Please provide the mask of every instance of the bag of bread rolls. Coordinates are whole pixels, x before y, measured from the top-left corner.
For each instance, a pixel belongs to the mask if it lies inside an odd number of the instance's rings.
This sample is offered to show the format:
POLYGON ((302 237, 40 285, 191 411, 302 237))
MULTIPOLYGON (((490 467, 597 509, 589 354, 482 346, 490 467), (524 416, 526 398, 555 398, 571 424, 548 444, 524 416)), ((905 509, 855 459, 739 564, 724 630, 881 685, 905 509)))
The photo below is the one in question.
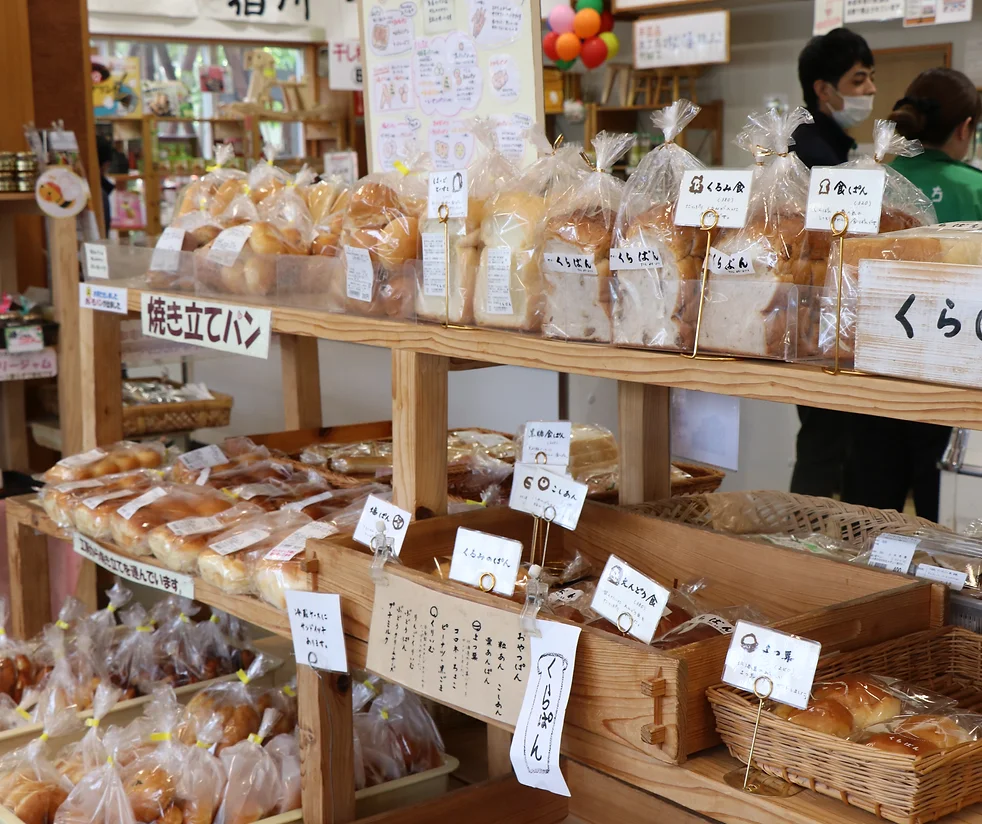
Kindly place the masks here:
MULTIPOLYGON (((390 487, 381 483, 368 483, 363 485, 342 489, 329 489, 325 491, 298 498, 284 504, 283 509, 302 512, 316 521, 327 520, 352 506, 363 506, 369 495, 378 495, 391 491, 390 487)), ((295 491, 292 495, 297 496, 300 491, 295 491)))
POLYGON ((183 824, 212 824, 223 797, 226 780, 225 769, 219 758, 211 750, 222 740, 222 716, 215 715, 198 730, 196 742, 182 751, 182 762, 177 785, 177 802, 183 813, 183 824))
POLYGON ((625 183, 609 174, 612 167, 634 144, 634 134, 619 134, 602 131, 592 141, 596 158, 594 170, 579 177, 568 197, 555 202, 547 211, 538 246, 544 280, 543 334, 547 337, 600 342, 611 342, 609 271, 608 258, 614 224, 620 205, 625 183))
POLYGON ((127 501, 117 508, 110 518, 110 525, 113 541, 121 551, 137 557, 150 555, 149 538, 150 531, 167 523, 193 517, 207 517, 215 515, 231 507, 232 503, 227 497, 207 486, 168 484, 162 484, 153 487, 138 497, 127 501))
POLYGON ((373 702, 368 712, 377 715, 389 726, 399 745, 404 764, 405 774, 411 775, 440 767, 443 762, 444 744, 438 729, 418 697, 401 686, 386 683, 382 688, 381 693, 373 702))
POLYGON ((155 653, 153 636, 154 628, 147 610, 140 604, 135 604, 122 612, 120 616, 122 627, 119 633, 118 642, 107 660, 108 674, 113 683, 124 689, 136 688, 143 692, 148 684, 158 681, 161 676, 155 653))
POLYGON ((230 167, 235 157, 235 149, 232 143, 214 145, 214 163, 208 169, 206 174, 186 186, 179 195, 174 214, 176 220, 197 213, 205 213, 215 218, 222 213, 234 197, 241 192, 246 184, 247 178, 246 172, 230 167))
POLYGON ((274 812, 278 814, 286 813, 301 808, 302 774, 298 732, 276 735, 265 746, 265 750, 275 762, 280 779, 280 797, 274 812))
POLYGON ((673 141, 698 114, 701 108, 681 98, 670 106, 650 115, 653 126, 664 133, 664 142, 646 154, 628 180, 615 225, 612 246, 625 251, 613 261, 612 299, 613 343, 623 345, 659 349, 691 351, 694 337, 699 284, 705 251, 705 236, 697 228, 675 226, 675 209, 682 178, 686 171, 704 167, 696 157, 673 141))
POLYGON ((338 175, 320 179, 303 190, 314 227, 311 254, 334 258, 340 254, 340 240, 344 216, 351 194, 351 187, 338 175))
POLYGON ((503 183, 514 179, 517 170, 495 147, 495 123, 488 119, 474 118, 471 128, 475 138, 473 156, 467 168, 467 213, 465 218, 449 218, 446 224, 431 216, 440 206, 428 203, 426 216, 421 222, 419 259, 422 263, 418 275, 416 295, 416 317, 429 321, 468 325, 473 324, 473 298, 481 248, 481 227, 487 202, 501 187, 503 183))
POLYGON ((99 684, 93 698, 91 723, 87 722, 88 730, 80 741, 70 743, 62 748, 53 762, 56 770, 75 786, 84 775, 96 769, 105 762, 107 755, 102 736, 103 732, 102 721, 122 698, 122 691, 107 681, 99 684))
POLYGON ((929 262, 976 263, 979 257, 972 246, 959 248, 955 243, 950 250, 942 251, 942 236, 929 232, 918 232, 916 227, 928 227, 937 223, 936 211, 929 198, 915 185, 885 162, 891 156, 913 157, 922 153, 923 149, 919 141, 907 139, 896 133, 896 123, 890 120, 877 120, 874 124, 874 154, 862 156, 837 168, 882 169, 886 174, 879 230, 881 236, 854 237, 855 232, 849 232, 843 244, 843 261, 841 317, 837 324, 838 292, 838 245, 842 240, 832 242, 827 267, 815 286, 824 287, 821 294, 818 348, 823 356, 834 356, 837 328, 839 332, 840 363, 847 366, 852 364, 859 262, 864 259, 911 260, 929 262), (959 254, 969 250, 968 259, 959 254))
POLYGON ((263 508, 247 502, 240 502, 216 514, 207 516, 191 516, 173 521, 150 530, 147 536, 147 542, 151 553, 167 568, 178 572, 191 573, 197 571, 198 557, 206 548, 211 537, 248 519, 254 518, 263 513, 263 508))
POLYGON ((35 682, 35 673, 36 667, 33 660, 34 650, 31 643, 15 639, 6 632, 9 616, 9 605, 7 599, 0 597, 0 694, 13 698, 13 705, 17 705, 26 689, 30 688, 35 682))
POLYGON ((86 452, 63 458, 43 474, 41 479, 46 483, 58 483, 87 480, 143 468, 155 468, 163 465, 167 458, 166 448, 159 442, 136 443, 128 441, 122 441, 115 444, 90 450, 86 452))
POLYGON ((285 170, 275 165, 277 149, 273 143, 265 143, 263 149, 264 160, 256 163, 248 174, 248 185, 249 195, 253 202, 258 205, 266 199, 288 187, 292 181, 292 176, 285 170))
POLYGON ((380 713, 368 711, 353 714, 353 733, 357 742, 356 752, 360 751, 365 778, 364 787, 371 787, 401 778, 406 777, 405 759, 399 742, 393 730, 386 722, 380 713))
POLYGON ((177 483, 190 484, 208 481, 208 476, 201 480, 201 474, 206 468, 209 474, 225 471, 252 463, 269 459, 270 453, 266 447, 257 445, 247 437, 227 438, 220 446, 211 446, 179 456, 171 468, 171 480, 177 483))
POLYGON ((115 644, 115 634, 118 626, 117 613, 131 601, 133 594, 129 588, 124 586, 117 580, 110 589, 104 591, 109 604, 106 608, 99 610, 84 617, 82 623, 92 639, 98 660, 107 660, 115 644))
POLYGON ((225 673, 222 668, 222 660, 216 656, 207 658, 198 645, 201 636, 194 630, 195 625, 194 618, 202 607, 190 599, 179 597, 180 612, 167 621, 160 624, 152 634, 155 668, 160 674, 160 681, 176 688, 185 685, 215 678, 225 673))
POLYGON ((159 474, 152 470, 138 470, 104 477, 99 479, 101 483, 98 488, 86 488, 78 495, 72 492, 70 518, 76 530, 87 536, 96 540, 111 540, 111 519, 117 508, 124 503, 135 499, 155 486, 160 484, 159 474))
POLYGON ((539 158, 511 181, 506 181, 486 205, 481 228, 481 257, 475 285, 474 310, 477 325, 537 334, 542 323, 543 293, 540 260, 536 250, 541 224, 548 209, 571 189, 579 174, 590 170, 581 154, 581 146, 569 144, 555 149, 549 142, 539 127, 528 135, 540 154, 539 158))
POLYGON ((215 824, 250 824, 268 816, 276 810, 281 796, 280 778, 276 760, 262 746, 278 715, 277 710, 269 709, 263 715, 262 722, 257 733, 250 734, 248 738, 221 752, 220 757, 227 773, 227 781, 223 799, 215 820, 215 824))

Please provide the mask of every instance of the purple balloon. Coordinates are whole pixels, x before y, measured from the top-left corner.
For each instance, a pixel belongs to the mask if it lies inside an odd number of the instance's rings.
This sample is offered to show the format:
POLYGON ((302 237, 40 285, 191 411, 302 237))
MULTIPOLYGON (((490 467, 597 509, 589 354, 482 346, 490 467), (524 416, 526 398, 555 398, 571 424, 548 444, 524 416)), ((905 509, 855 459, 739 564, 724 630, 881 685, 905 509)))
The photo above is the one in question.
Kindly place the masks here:
POLYGON ((560 34, 573 31, 575 13, 574 9, 568 5, 560 5, 553 8, 550 12, 548 18, 548 22, 551 30, 560 34))

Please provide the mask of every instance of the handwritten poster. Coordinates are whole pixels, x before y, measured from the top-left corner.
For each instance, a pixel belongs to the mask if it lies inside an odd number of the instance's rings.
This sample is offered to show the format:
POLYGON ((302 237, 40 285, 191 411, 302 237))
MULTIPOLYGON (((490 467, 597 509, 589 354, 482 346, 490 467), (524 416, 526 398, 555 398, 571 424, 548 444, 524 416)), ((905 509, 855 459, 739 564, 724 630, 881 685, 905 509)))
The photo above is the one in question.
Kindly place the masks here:
POLYGON ((890 19, 895 19, 903 17, 905 9, 905 0, 845 0, 844 7, 844 23, 849 24, 874 21, 878 22, 890 19))
POLYGON ((416 13, 415 3, 408 2, 395 9, 384 10, 381 6, 372 6, 364 37, 368 40, 372 54, 382 56, 391 56, 408 53, 412 50, 414 35, 414 27, 413 18, 416 13))
POLYGON ((513 42, 520 36, 523 25, 524 4, 514 3, 509 0, 468 0, 469 13, 468 18, 468 29, 479 45, 489 47, 498 46, 513 42))
POLYGON ((458 119, 433 120, 430 130, 430 150, 434 168, 439 171, 445 171, 463 168, 470 162, 474 148, 474 136, 467 121, 458 119))
POLYGON ((453 0, 423 0, 423 29, 426 34, 438 34, 456 29, 453 0))
POLYGON ((514 101, 520 96, 521 86, 520 72, 516 61, 511 55, 505 54, 491 57, 489 64, 492 93, 499 99, 503 101, 514 101))
POLYGON ((726 10, 690 14, 639 19, 633 24, 634 68, 641 69, 729 62, 729 14, 726 10))
POLYGON ((409 60, 399 60, 373 67, 372 82, 378 104, 378 111, 383 112, 413 109, 415 103, 413 93, 411 64, 409 60))
POLYGON ((417 141, 416 132, 411 121, 407 119, 401 120, 380 120, 377 129, 377 139, 375 156, 380 167, 386 171, 393 171, 396 161, 412 157, 416 152, 417 141))
POLYGON ((530 118, 524 115, 518 114, 509 116, 503 116, 499 115, 494 118, 497 124, 495 130, 495 139, 498 150, 508 159, 516 163, 520 162, 526 150, 524 135, 531 126, 530 118))
POLYGON ((475 111, 480 100, 482 91, 482 75, 478 63, 477 49, 472 38, 459 32, 453 32, 445 37, 417 38, 413 59, 414 73, 419 106, 425 114, 452 116, 464 110, 475 111))

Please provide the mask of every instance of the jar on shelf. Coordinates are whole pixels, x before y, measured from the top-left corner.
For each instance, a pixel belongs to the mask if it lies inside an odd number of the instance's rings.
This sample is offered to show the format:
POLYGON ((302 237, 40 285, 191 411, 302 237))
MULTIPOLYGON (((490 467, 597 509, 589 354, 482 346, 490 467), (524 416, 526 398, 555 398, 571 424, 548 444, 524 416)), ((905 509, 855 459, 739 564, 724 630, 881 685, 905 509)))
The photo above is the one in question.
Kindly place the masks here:
POLYGON ((16 171, 16 154, 12 152, 0 152, 0 174, 5 173, 11 173, 16 171))
POLYGON ((18 152, 16 155, 16 169, 18 173, 29 173, 33 175, 37 172, 38 166, 37 158, 33 152, 28 151, 26 152, 18 152))

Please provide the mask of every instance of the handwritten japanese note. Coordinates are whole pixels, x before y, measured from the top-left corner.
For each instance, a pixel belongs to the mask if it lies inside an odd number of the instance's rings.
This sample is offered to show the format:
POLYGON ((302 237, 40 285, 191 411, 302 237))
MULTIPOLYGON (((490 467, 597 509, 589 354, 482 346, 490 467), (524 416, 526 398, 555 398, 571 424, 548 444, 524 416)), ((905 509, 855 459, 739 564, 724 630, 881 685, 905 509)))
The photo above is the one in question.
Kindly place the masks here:
POLYGON ((466 169, 455 171, 431 172, 429 176, 428 205, 428 218, 437 220, 440 216, 440 205, 447 205, 449 218, 466 218, 468 206, 468 185, 466 169))
POLYGON ((691 14, 642 18, 633 23, 634 69, 642 69, 729 62, 729 13, 724 11, 716 11, 691 14))
POLYGON ((753 175, 752 170, 716 169, 702 169, 685 171, 680 188, 675 217, 675 225, 697 227, 714 225, 711 214, 704 217, 707 212, 715 211, 717 216, 716 226, 720 228, 742 228, 746 221, 753 175))
POLYGON ((393 556, 400 554, 412 515, 394 504, 371 494, 366 501, 358 523, 353 534, 353 540, 374 549, 373 542, 379 534, 381 528, 384 532, 385 539, 393 556))
POLYGON ((879 228, 886 173, 883 169, 842 169, 834 167, 815 167, 811 173, 806 220, 806 229, 821 231, 831 231, 832 218, 839 212, 844 212, 848 217, 848 229, 850 234, 877 234, 879 228))
POLYGON ((73 538, 73 549, 75 553, 93 562, 112 573, 129 581, 188 598, 194 598, 194 580, 191 576, 143 563, 131 558, 120 555, 107 549, 98 543, 82 535, 76 533, 73 538))
POLYGON ((530 661, 529 640, 520 630, 518 614, 455 597, 413 582, 399 575, 391 575, 388 586, 377 589, 371 621, 367 661, 368 669, 419 693, 473 714, 510 724, 516 723, 525 693, 530 661))
POLYGON ((588 490, 587 486, 572 479, 552 472, 541 466, 519 463, 515 467, 509 503, 510 508, 549 520, 566 529, 575 530, 588 490))
POLYGON ((572 424, 568 421, 532 421, 525 425, 522 440, 522 454, 521 463, 546 464, 552 467, 565 467, 569 464, 572 424))
POLYGON ((287 609, 294 646, 296 661, 318 669, 335 672, 347 672, 348 668, 341 615, 340 596, 336 594, 306 592, 286 590, 287 609))
POLYGON ((510 597, 513 593, 524 547, 519 541, 461 527, 457 530, 449 575, 450 579, 510 597))
POLYGON ((602 616, 616 625, 621 632, 630 635, 647 644, 651 641, 668 603, 669 590, 633 568, 612 554, 608 559, 596 587, 591 607, 602 616))
POLYGON ((755 684, 759 693, 776 701, 801 709, 807 706, 821 649, 820 643, 742 621, 738 621, 732 635, 725 662, 722 678, 724 683, 754 693, 755 684))
POLYGON ((103 244, 86 243, 83 245, 84 253, 84 274, 87 279, 108 279, 110 275, 108 260, 108 253, 107 246, 103 244))
POLYGON ((559 767, 559 759, 564 720, 572 683, 576 649, 581 629, 576 626, 539 620, 541 636, 531 638, 531 664, 529 678, 510 751, 511 761, 517 778, 522 784, 569 797, 570 793, 559 767))
POLYGON ((177 272, 180 266, 180 256, 183 246, 185 235, 185 229, 173 227, 167 227, 161 234, 155 246, 150 265, 151 270, 165 272, 177 272))
POLYGON ((265 359, 268 355, 271 332, 271 310, 248 306, 239 306, 196 299, 157 295, 145 292, 141 296, 141 317, 143 334, 152 337, 265 359))

